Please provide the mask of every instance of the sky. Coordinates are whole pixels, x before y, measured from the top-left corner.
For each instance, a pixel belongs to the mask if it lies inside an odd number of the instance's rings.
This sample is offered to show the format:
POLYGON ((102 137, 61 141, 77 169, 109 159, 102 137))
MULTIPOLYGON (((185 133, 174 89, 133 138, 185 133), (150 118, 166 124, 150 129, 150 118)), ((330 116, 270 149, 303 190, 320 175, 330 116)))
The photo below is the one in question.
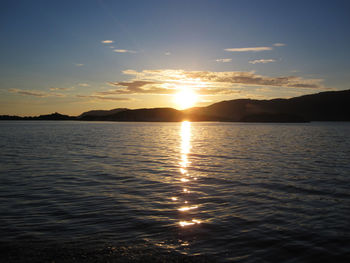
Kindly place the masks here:
POLYGON ((83 1, 28 1, 24 0, 12 1, 2 0, 0 11, 0 115, 32 116, 56 112, 72 115, 78 115, 85 111, 96 109, 170 107, 180 109, 192 106, 205 106, 219 101, 243 98, 262 99, 287 98, 331 90, 344 90, 350 88, 350 1, 239 1, 209 0, 111 1, 107 0, 83 1))

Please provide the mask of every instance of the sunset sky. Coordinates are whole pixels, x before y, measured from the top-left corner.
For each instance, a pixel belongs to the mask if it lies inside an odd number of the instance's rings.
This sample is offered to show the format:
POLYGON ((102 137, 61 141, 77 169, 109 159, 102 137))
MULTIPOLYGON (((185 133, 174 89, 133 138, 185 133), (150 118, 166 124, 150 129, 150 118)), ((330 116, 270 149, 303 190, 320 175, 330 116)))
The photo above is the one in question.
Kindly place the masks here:
POLYGON ((0 16, 1 39, 0 46, 0 114, 21 115, 36 115, 57 112, 76 116, 87 110, 98 109, 159 107, 184 108, 190 106, 204 106, 215 102, 240 98, 267 99, 281 97, 286 98, 329 90, 342 90, 350 88, 350 1, 189 1, 108 1, 104 0, 88 1, 1 1, 0 16), (182 103, 193 95, 193 101, 182 103))

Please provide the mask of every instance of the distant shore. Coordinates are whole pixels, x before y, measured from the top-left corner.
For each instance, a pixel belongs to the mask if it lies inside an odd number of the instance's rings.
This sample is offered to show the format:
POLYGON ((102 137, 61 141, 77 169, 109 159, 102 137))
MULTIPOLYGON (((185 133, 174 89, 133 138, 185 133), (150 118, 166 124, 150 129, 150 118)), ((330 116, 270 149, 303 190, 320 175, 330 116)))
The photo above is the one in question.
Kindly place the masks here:
POLYGON ((260 100, 244 99, 239 99, 219 102, 205 107, 196 107, 183 110, 178 110, 171 108, 154 108, 132 109, 118 108, 110 110, 93 110, 85 112, 77 116, 64 115, 56 112, 48 115, 32 116, 25 117, 6 115, 0 115, 0 120, 70 120, 93 121, 124 121, 147 122, 180 122, 186 120, 194 122, 201 121, 243 122, 280 123, 298 123, 314 121, 350 121, 350 90, 342 91, 331 91, 285 99, 260 100))

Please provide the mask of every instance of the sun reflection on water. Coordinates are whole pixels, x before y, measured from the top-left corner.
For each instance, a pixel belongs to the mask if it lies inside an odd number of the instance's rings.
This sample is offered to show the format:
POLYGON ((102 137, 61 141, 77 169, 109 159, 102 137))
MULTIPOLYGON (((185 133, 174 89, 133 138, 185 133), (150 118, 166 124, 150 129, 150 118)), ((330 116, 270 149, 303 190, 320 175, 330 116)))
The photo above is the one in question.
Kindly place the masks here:
MULTIPOLYGON (((186 194, 186 196, 191 193, 190 188, 189 190, 190 184, 193 180, 192 176, 190 174, 188 169, 191 163, 189 160, 188 156, 191 150, 191 136, 192 138, 191 129, 191 122, 183 121, 181 127, 180 135, 181 137, 181 158, 179 163, 180 177, 179 181, 182 183, 183 187, 182 191, 182 195, 186 194)), ((180 220, 179 225, 182 227, 186 227, 202 223, 197 219, 191 218, 191 214, 187 214, 191 210, 198 209, 198 205, 194 204, 187 204, 190 202, 187 200, 183 201, 186 205, 178 208, 178 211, 182 212, 181 214, 182 220, 180 220)))
POLYGON ((198 208, 198 206, 194 206, 188 207, 190 206, 184 206, 186 207, 182 207, 177 210, 182 211, 186 211, 198 208))
POLYGON ((179 222, 180 226, 185 227, 185 226, 189 226, 197 224, 199 224, 202 222, 199 220, 194 219, 191 221, 181 221, 179 222))

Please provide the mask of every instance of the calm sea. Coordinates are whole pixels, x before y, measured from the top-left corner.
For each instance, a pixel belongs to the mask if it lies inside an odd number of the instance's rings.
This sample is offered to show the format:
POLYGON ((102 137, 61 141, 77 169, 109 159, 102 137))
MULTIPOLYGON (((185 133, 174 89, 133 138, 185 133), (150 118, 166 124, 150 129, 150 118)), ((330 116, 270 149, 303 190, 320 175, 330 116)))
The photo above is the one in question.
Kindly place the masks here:
POLYGON ((19 257, 20 262, 38 259, 50 259, 50 253, 64 261, 64 257, 76 257, 80 259, 90 256, 85 250, 117 255, 130 252, 129 259, 142 261, 142 255, 156 258, 179 255, 184 262, 188 259, 224 262, 345 262, 350 259, 350 123, 260 124, 228 123, 129 123, 107 122, 1 121, 0 126, 0 244, 7 261, 15 260, 18 250, 26 255, 26 259, 19 257))

